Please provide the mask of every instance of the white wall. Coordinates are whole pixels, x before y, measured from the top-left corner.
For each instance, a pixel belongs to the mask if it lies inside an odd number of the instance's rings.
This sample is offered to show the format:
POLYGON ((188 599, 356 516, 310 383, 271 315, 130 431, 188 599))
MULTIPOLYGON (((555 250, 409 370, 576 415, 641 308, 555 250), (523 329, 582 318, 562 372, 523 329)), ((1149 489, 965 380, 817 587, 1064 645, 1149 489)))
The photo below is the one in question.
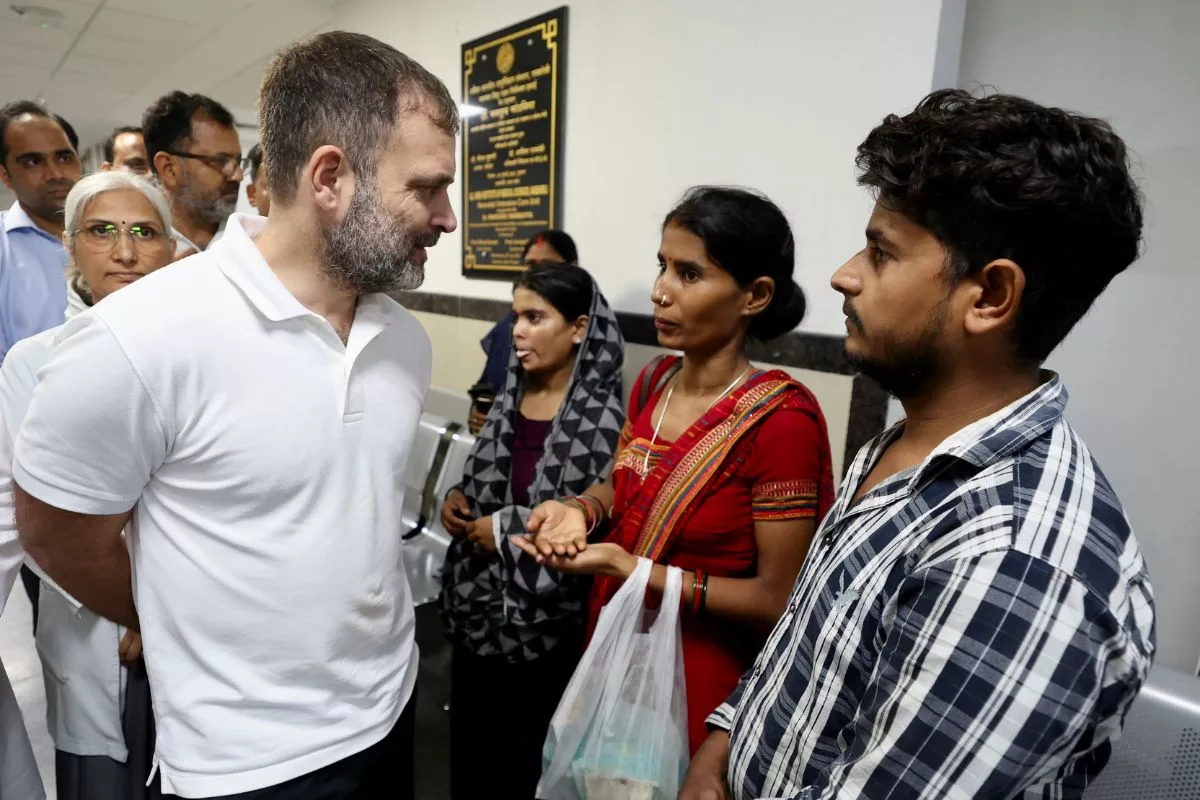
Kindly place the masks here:
POLYGON ((1192 504, 1199 480, 1200 418, 1195 412, 1200 386, 1200 368, 1192 304, 1200 294, 1200 252, 1191 235, 1200 216, 1200 53, 1200 3, 1127 0, 969 0, 959 85, 989 84, 1005 91, 1107 118, 1138 155, 1141 182, 1147 198, 1146 255, 1114 282, 1048 365, 1062 373, 1072 394, 1068 412, 1124 501, 1149 565, 1158 604, 1159 663, 1191 671, 1200 652, 1200 514, 1192 504))
MULTIPOLYGON (((840 297, 829 288, 829 276, 860 244, 870 202, 854 182, 853 156, 856 145, 886 113, 911 108, 932 86, 941 0, 845 0, 836 3, 816 0, 576 0, 570 2, 566 113, 564 227, 577 239, 583 264, 591 269, 614 305, 621 310, 648 312, 661 219, 687 186, 704 182, 749 185, 767 192, 787 212, 799 240, 798 279, 811 300, 806 330, 844 334, 840 297)), ((460 44, 555 7, 555 0, 387 0, 351 0, 338 7, 332 26, 369 33, 397 46, 437 74, 461 97, 460 44)), ((508 285, 462 278, 460 238, 454 234, 431 252, 426 290, 504 300, 508 285)))

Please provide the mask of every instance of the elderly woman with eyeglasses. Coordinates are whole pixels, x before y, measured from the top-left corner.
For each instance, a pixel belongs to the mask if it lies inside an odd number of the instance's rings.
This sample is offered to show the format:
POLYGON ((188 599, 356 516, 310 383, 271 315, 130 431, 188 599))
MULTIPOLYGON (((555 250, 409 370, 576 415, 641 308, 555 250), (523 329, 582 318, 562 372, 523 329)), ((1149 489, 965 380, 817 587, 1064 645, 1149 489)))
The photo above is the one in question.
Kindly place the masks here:
MULTIPOLYGON (((154 741, 148 684, 141 660, 140 636, 88 611, 43 576, 36 639, 46 684, 48 725, 56 747, 56 779, 59 800, 123 800, 153 796, 146 787, 154 741)), ((78 182, 66 198, 63 240, 69 255, 68 280, 73 299, 68 308, 68 317, 116 292, 172 261, 173 245, 169 204, 160 190, 147 180, 122 170, 89 175, 78 182)), ((37 372, 47 360, 61 331, 62 326, 18 342, 9 352, 0 369, 0 452, 8 456, 0 459, 0 542, 16 537, 11 504, 11 449, 34 393, 37 372)))

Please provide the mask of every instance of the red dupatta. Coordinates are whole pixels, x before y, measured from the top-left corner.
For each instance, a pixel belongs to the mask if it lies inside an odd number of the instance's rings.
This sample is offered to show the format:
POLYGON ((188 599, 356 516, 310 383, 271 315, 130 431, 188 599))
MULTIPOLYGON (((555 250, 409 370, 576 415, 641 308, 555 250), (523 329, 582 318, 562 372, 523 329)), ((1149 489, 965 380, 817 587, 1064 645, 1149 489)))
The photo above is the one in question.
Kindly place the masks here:
MULTIPOLYGON (((747 382, 718 402, 677 439, 636 488, 632 482, 624 482, 638 495, 628 499, 623 513, 606 540, 620 545, 630 553, 661 563, 674 546, 699 504, 698 500, 705 491, 734 473, 741 462, 731 457, 744 437, 773 412, 782 408, 809 408, 808 393, 784 371, 756 372, 747 382)), ((644 372, 633 392, 633 399, 645 395, 643 381, 661 391, 660 381, 678 367, 679 357, 672 357, 644 372)), ((596 578, 591 597, 591 620, 597 619, 600 608, 610 600, 621 583, 616 579, 604 576, 596 578)), ((658 392, 650 392, 646 409, 632 406, 621 440, 622 451, 630 444, 634 425, 641 414, 653 408, 658 392)))

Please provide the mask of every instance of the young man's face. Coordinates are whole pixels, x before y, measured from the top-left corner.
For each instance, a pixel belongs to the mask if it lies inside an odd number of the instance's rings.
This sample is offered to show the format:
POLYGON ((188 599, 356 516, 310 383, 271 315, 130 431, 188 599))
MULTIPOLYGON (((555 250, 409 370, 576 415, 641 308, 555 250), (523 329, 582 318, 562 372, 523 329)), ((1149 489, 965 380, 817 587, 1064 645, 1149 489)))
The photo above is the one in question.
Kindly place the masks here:
POLYGON ((956 323, 953 317, 947 250, 930 231, 877 202, 866 227, 867 244, 832 276, 832 287, 843 295, 847 330, 845 349, 848 357, 861 371, 901 398, 921 392, 942 373, 954 350, 953 333, 956 323))

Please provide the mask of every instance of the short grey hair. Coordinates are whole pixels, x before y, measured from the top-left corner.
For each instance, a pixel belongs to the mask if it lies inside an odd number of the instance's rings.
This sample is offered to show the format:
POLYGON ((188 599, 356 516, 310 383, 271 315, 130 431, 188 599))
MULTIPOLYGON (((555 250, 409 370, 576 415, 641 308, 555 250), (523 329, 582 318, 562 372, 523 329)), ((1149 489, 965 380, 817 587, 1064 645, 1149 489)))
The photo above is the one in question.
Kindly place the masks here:
POLYGON ((381 41, 362 34, 333 30, 293 44, 276 55, 261 84, 258 106, 260 135, 267 186, 274 202, 286 205, 294 201, 302 172, 313 152, 325 144, 342 148, 356 174, 372 175, 386 140, 404 114, 420 111, 451 136, 459 133, 459 108, 445 84, 413 59, 381 41))
POLYGON ((70 257, 67 269, 67 282, 87 304, 91 305, 90 289, 75 263, 74 252, 74 237, 78 232, 77 228, 92 200, 111 190, 132 189, 143 194, 158 214, 166 236, 170 237, 173 233, 170 206, 162 190, 151 180, 127 171, 118 169, 91 174, 80 179, 69 192, 65 202, 64 225, 70 257))

